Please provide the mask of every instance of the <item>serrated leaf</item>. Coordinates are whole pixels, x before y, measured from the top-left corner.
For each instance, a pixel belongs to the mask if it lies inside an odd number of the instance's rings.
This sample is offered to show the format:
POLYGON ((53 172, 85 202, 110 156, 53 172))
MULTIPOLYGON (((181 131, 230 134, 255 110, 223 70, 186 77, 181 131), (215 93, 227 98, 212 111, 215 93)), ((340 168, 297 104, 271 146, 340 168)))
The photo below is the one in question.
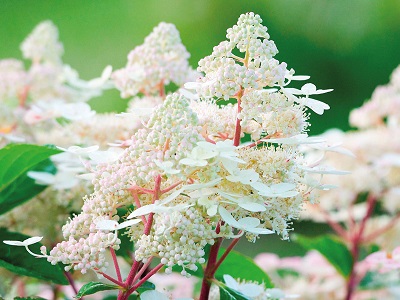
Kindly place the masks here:
POLYGON ((0 171, 0 214, 4 213, 28 200, 42 191, 45 187, 35 185, 33 180, 27 177, 26 174, 31 169, 47 159, 52 155, 59 153, 61 151, 47 146, 41 146, 25 144, 10 144, 0 150, 0 160, 1 164, 0 171))
MULTIPOLYGON (((37 258, 28 253, 24 247, 11 246, 3 243, 3 240, 16 240, 23 241, 29 237, 20 233, 9 232, 4 228, 0 228, 0 267, 3 267, 17 274, 36 278, 47 281, 50 281, 57 284, 68 285, 69 283, 62 270, 58 265, 53 265, 46 260, 37 258)), ((32 252, 40 254, 40 242, 29 246, 32 252)))
POLYGON ((352 255, 345 244, 341 240, 335 236, 331 235, 326 235, 315 237, 307 237, 300 235, 296 234, 292 239, 308 250, 316 250, 322 254, 335 268, 343 277, 348 278, 351 272, 353 261, 352 255))
MULTIPOLYGON (((0 215, 22 204, 31 199, 43 191, 48 186, 41 185, 37 185, 34 180, 30 178, 25 174, 23 174, 6 187, 0 194, 0 215)), ((36 165, 32 170, 38 171, 42 171, 54 174, 57 171, 54 165, 49 159, 45 159, 45 160, 36 165)))
POLYGON ((81 287, 81 288, 76 296, 78 299, 84 296, 94 294, 100 291, 113 290, 119 289, 121 287, 114 285, 107 284, 100 282, 90 282, 81 287))
MULTIPOLYGON (((225 274, 228 274, 235 278, 239 278, 248 281, 255 281, 260 283, 263 282, 267 288, 273 288, 274 286, 269 276, 257 265, 254 262, 251 258, 236 251, 231 251, 218 269, 215 275, 217 277, 221 277, 225 274)), ((221 251, 220 251, 220 257, 224 251, 221 251)), ((222 248, 221 248, 221 250, 226 250, 222 248)))

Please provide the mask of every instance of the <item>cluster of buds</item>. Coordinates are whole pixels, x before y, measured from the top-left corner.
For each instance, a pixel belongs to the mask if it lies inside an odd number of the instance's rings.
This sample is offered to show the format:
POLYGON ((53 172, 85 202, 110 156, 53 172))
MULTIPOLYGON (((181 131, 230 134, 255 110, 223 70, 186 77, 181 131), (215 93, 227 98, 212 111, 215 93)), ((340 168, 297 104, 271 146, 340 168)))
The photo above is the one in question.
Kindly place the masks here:
MULTIPOLYGON (((306 173, 325 173, 316 162, 308 166, 299 150, 299 144, 320 144, 321 140, 308 138, 305 132, 308 125, 307 106, 320 114, 329 106, 308 96, 325 93, 331 90, 317 90, 313 84, 305 84, 301 90, 286 87, 291 80, 306 80, 308 76, 295 76, 293 70, 287 70, 286 65, 273 58, 277 51, 258 15, 248 13, 240 17, 238 23, 226 34, 229 40, 215 47, 213 53, 200 61, 198 71, 205 74, 194 83, 187 83, 184 87, 196 89, 197 94, 184 91, 167 96, 161 105, 153 110, 144 127, 136 132, 129 141, 129 145, 115 161, 97 165, 93 178, 94 192, 86 198, 81 213, 73 218, 63 228, 65 241, 58 244, 50 253, 47 259, 53 263, 62 262, 73 268, 85 271, 89 268, 99 271, 107 267, 102 255, 107 247, 118 249, 120 241, 117 235, 118 229, 124 227, 135 245, 135 260, 145 263, 158 256, 169 272, 174 265, 182 266, 182 275, 188 275, 185 269, 196 270, 196 263, 204 263, 204 246, 212 245, 220 238, 238 238, 244 234, 253 243, 260 234, 278 233, 287 240, 291 220, 298 217, 304 201, 309 199, 311 190, 320 187, 319 183, 307 184, 306 173), (124 207, 132 211, 125 222, 111 226, 100 226, 105 222, 118 222, 117 208, 124 207), (219 98, 227 100, 235 98, 236 104, 219 107, 216 102, 219 98), (241 144, 241 138, 250 133, 252 141, 241 144), (240 57, 233 54, 234 48, 245 55, 240 57), (210 116, 217 111, 220 119, 210 116), (96 248, 92 241, 100 241, 96 248), (85 258, 84 264, 78 259, 85 258)), ((150 95, 160 94, 159 86, 169 82, 182 83, 191 71, 187 66, 187 55, 173 26, 161 23, 142 45, 131 51, 127 68, 116 72, 114 76, 124 96, 134 96, 139 92, 150 95), (143 62, 143 53, 151 56, 143 62)))

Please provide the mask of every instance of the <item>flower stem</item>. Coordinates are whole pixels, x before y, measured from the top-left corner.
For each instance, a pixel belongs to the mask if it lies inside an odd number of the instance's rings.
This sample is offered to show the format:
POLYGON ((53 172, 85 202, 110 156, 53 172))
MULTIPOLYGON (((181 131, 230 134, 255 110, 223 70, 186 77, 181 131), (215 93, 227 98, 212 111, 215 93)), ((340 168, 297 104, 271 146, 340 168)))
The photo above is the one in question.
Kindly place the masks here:
POLYGON ((240 237, 236 238, 232 241, 223 254, 217 262, 214 267, 213 271, 214 275, 216 271, 220 266, 227 256, 239 241, 240 239, 240 237))
POLYGON ((200 296, 199 300, 208 300, 211 286, 211 282, 214 277, 214 275, 216 270, 215 268, 217 261, 218 252, 220 248, 222 242, 222 238, 218 238, 215 244, 211 246, 210 252, 203 278, 200 296))
POLYGON ((111 246, 110 250, 112 257, 116 272, 118 280, 122 282, 123 281, 122 278, 119 265, 117 259, 115 251, 111 246))

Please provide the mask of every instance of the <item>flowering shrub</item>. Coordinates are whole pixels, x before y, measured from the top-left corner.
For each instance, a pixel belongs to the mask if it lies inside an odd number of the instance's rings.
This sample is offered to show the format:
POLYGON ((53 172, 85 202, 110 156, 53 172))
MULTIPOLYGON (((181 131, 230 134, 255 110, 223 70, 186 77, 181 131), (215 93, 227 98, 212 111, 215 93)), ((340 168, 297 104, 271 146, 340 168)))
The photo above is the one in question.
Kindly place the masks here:
POLYGON ((199 277, 198 299, 280 299, 291 296, 274 287, 267 273, 248 258, 232 250, 243 235, 252 244, 263 234, 277 234, 287 240, 293 220, 299 218, 305 202, 314 201, 313 190, 327 190, 331 187, 312 175, 347 174, 321 164, 322 160, 304 156, 301 148, 310 147, 315 151, 333 151, 347 153, 344 149, 327 145, 324 139, 307 137, 309 109, 320 115, 330 106, 313 98, 332 90, 317 89, 312 83, 305 83, 300 89, 287 87, 294 80, 307 80, 309 76, 300 76, 274 58, 278 51, 260 17, 252 12, 240 16, 237 24, 227 30, 227 39, 215 47, 210 55, 200 60, 197 72, 189 66, 187 53, 173 24, 160 23, 141 45, 130 51, 126 67, 113 72, 108 66, 100 77, 86 82, 80 79, 75 71, 61 62, 62 46, 58 40, 56 27, 49 22, 41 23, 21 46, 24 57, 33 61, 29 71, 25 71, 20 62, 13 60, 2 61, 0 95, 1 103, 8 111, 1 129, 2 144, 25 141, 40 144, 55 144, 58 148, 21 144, 9 144, 0 150, 1 159, 7 162, 0 174, 3 181, 0 189, 4 206, 1 222, 12 230, 46 237, 45 246, 37 246, 43 237, 27 237, 20 233, 3 230, 4 268, 16 273, 71 286, 79 298, 102 291, 116 290, 117 299, 169 299, 151 280, 175 272, 184 277, 199 277), (85 101, 114 86, 120 91, 122 97, 133 97, 127 112, 116 116, 109 114, 96 114, 85 101), (38 214, 45 209, 51 211, 53 220, 42 227, 30 227, 25 213, 38 214), (172 83, 180 88, 174 93, 166 93, 165 87, 172 83), (35 259, 11 246, 23 246, 35 259), (79 276, 90 272, 100 279, 79 276), (66 214, 71 216, 62 227, 60 222, 67 219, 66 214), (221 247, 223 240, 228 242, 226 248, 221 247), (89 281, 78 290, 78 284, 89 281), (17 260, 27 255, 26 261, 17 260))

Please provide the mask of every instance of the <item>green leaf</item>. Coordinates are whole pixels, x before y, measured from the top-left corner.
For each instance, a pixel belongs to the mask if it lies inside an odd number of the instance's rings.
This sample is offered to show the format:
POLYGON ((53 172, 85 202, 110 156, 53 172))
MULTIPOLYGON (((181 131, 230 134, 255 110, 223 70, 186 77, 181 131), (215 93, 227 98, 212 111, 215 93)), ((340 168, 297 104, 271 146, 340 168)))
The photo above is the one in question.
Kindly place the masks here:
POLYGON ((351 272, 353 261, 352 255, 345 244, 341 240, 335 236, 331 235, 326 235, 310 238, 312 237, 307 237, 296 234, 292 239, 308 250, 316 250, 322 254, 335 268, 343 277, 348 278, 351 272))
MULTIPOLYGON (((34 257, 26 251, 25 247, 17 246, 12 246, 4 244, 2 241, 7 240, 15 240, 22 241, 30 237, 19 233, 9 232, 4 228, 0 228, 0 267, 3 267, 17 274, 36 278, 47 281, 50 281, 57 284, 68 285, 69 283, 65 276, 61 267, 57 265, 53 265, 43 258, 42 259, 34 257)), ((30 251, 40 254, 40 242, 29 246, 30 251)))
MULTIPOLYGON (((34 180, 30 178, 25 174, 23 174, 15 180, 3 190, 0 194, 0 215, 22 204, 31 199, 48 187, 44 185, 37 185, 34 180)), ((49 159, 45 159, 45 160, 36 165, 32 170, 38 171, 42 171, 54 174, 56 173, 56 169, 53 163, 49 159)))
POLYGON ((89 295, 96 293, 100 291, 111 290, 115 290, 120 288, 119 286, 101 283, 102 282, 90 282, 81 287, 81 288, 76 296, 78 299, 84 296, 89 295))
POLYGON ((47 300, 44 298, 39 297, 33 296, 35 297, 15 297, 14 300, 47 300))
POLYGON ((156 288, 154 284, 148 281, 144 282, 137 290, 138 293, 140 294, 148 290, 155 290, 155 288, 156 288))
POLYGON ((232 289, 221 283, 219 285, 218 283, 220 295, 220 300, 252 300, 243 294, 233 289, 232 289))
MULTIPOLYGON (((123 257, 127 262, 131 264, 132 262, 131 254, 134 252, 134 245, 133 240, 132 242, 130 238, 126 233, 130 230, 127 228, 123 228, 125 229, 120 230, 118 235, 120 240, 121 240, 120 248, 116 251, 116 255, 119 256, 123 257)), ((118 208, 117 211, 118 216, 121 218, 125 217, 125 216, 129 215, 129 212, 127 208, 118 208)))
MULTIPOLYGON (((215 275, 217 277, 221 277, 225 274, 228 274, 235 278, 239 278, 248 281, 255 281, 260 283, 263 282, 267 288, 272 288, 274 286, 270 278, 259 266, 254 263, 253 259, 240 253, 236 251, 231 251, 218 269, 215 275)), ((221 248, 220 255, 221 256, 225 249, 221 248)))
MULTIPOLYGON (((47 159, 52 155, 59 153, 62 151, 46 146, 42 146, 23 144, 10 144, 0 150, 0 159, 1 163, 0 176, 0 215, 23 203, 36 195, 46 188, 43 186, 34 185, 34 181, 26 176, 27 172, 47 159)), ((40 165, 42 170, 51 167, 49 159, 47 163, 40 165)))

